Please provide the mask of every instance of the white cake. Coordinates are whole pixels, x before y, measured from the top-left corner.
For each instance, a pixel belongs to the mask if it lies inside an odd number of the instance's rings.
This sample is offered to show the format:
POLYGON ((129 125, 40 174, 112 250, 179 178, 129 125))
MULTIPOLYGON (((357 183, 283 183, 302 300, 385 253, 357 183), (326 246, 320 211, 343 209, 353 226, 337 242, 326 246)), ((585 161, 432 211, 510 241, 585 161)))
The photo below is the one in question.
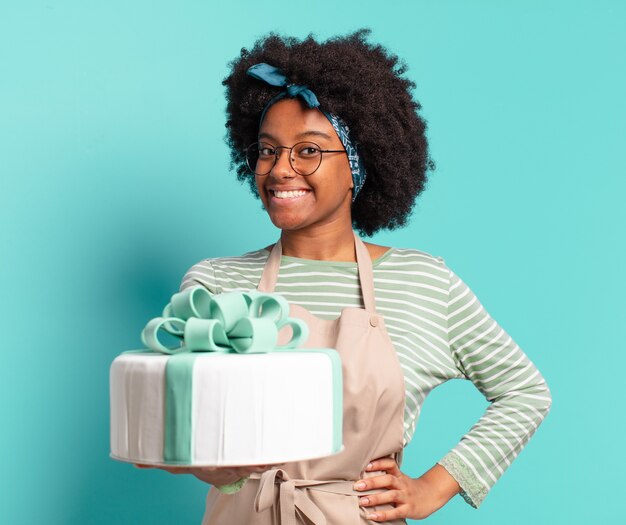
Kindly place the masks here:
POLYGON ((268 352, 252 353, 201 351, 170 354, 148 351, 133 351, 124 353, 115 358, 110 369, 110 431, 111 457, 123 461, 142 464, 213 466, 271 464, 318 458, 342 451, 343 391, 341 361, 338 353, 332 349, 290 348, 268 348, 268 352))

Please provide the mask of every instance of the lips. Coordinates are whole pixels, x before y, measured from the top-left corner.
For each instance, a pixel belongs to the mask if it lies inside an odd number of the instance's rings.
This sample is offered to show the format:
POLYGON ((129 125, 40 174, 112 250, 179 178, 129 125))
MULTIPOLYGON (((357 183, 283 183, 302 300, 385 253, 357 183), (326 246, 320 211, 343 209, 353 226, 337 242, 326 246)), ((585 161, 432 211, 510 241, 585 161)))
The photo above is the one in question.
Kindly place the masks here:
POLYGON ((307 197, 311 192, 311 190, 302 188, 282 189, 275 188, 268 190, 271 204, 278 205, 286 205, 297 202, 307 197))

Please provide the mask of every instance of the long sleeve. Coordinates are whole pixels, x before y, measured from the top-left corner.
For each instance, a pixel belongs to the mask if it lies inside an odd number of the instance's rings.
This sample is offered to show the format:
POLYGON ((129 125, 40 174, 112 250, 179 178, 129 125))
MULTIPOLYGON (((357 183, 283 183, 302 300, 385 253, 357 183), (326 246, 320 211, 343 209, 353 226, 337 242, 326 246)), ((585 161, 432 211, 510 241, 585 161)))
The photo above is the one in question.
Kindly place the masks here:
POLYGON ((218 294, 222 293, 222 289, 218 284, 213 266, 210 260, 206 259, 196 264, 195 264, 186 272, 181 281, 179 292, 193 286, 202 285, 213 294, 218 294))
POLYGON ((521 451, 550 411, 552 397, 546 382, 536 367, 507 333, 492 319, 471 290, 453 271, 448 268, 450 280, 447 313, 449 348, 457 367, 467 379, 471 381, 490 403, 483 415, 462 438, 459 443, 438 462, 455 478, 461 487, 461 497, 474 508, 478 508, 491 488, 521 451))

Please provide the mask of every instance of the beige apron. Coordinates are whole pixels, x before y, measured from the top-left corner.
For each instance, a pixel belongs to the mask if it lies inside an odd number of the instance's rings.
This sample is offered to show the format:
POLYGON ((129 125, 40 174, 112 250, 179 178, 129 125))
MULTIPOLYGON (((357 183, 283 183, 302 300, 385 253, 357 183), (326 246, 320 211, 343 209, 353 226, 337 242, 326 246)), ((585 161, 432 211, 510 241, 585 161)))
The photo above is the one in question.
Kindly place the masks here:
MULTIPOLYGON (((304 347, 335 348, 341 356, 343 372, 343 452, 324 458, 287 463, 283 467, 253 474, 239 492, 227 496, 212 486, 208 494, 203 525, 336 525, 358 525, 375 522, 366 518, 368 513, 395 508, 393 503, 363 507, 359 505, 358 496, 382 492, 389 489, 357 491, 352 488, 356 480, 379 475, 385 471, 364 471, 368 461, 387 456, 395 457, 399 465, 402 461, 405 393, 404 376, 381 315, 376 313, 372 264, 367 248, 354 234, 359 277, 365 308, 344 308, 339 318, 324 321, 298 305, 290 305, 290 316, 305 320, 310 328, 310 336, 304 347)), ((260 291, 273 292, 278 275, 282 252, 280 240, 271 251, 258 287, 260 291)), ((406 524, 404 518, 383 522, 396 525, 406 524)))

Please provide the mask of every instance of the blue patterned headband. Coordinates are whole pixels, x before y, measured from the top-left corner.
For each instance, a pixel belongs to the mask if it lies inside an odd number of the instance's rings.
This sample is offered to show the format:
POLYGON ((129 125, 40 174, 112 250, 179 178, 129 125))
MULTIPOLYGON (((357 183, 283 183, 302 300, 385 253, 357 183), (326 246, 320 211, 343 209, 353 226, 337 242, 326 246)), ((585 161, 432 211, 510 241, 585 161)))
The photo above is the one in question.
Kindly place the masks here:
POLYGON ((366 173, 355 142, 351 140, 349 127, 341 118, 320 108, 320 104, 316 96, 307 86, 294 84, 290 82, 280 69, 265 63, 261 63, 251 66, 247 71, 248 75, 274 86, 284 87, 286 91, 282 91, 268 102, 263 110, 259 123, 259 127, 262 122, 267 111, 272 104, 285 97, 293 98, 300 96, 309 108, 318 108, 329 120, 347 152, 354 186, 352 200, 354 202, 365 181, 366 173))

